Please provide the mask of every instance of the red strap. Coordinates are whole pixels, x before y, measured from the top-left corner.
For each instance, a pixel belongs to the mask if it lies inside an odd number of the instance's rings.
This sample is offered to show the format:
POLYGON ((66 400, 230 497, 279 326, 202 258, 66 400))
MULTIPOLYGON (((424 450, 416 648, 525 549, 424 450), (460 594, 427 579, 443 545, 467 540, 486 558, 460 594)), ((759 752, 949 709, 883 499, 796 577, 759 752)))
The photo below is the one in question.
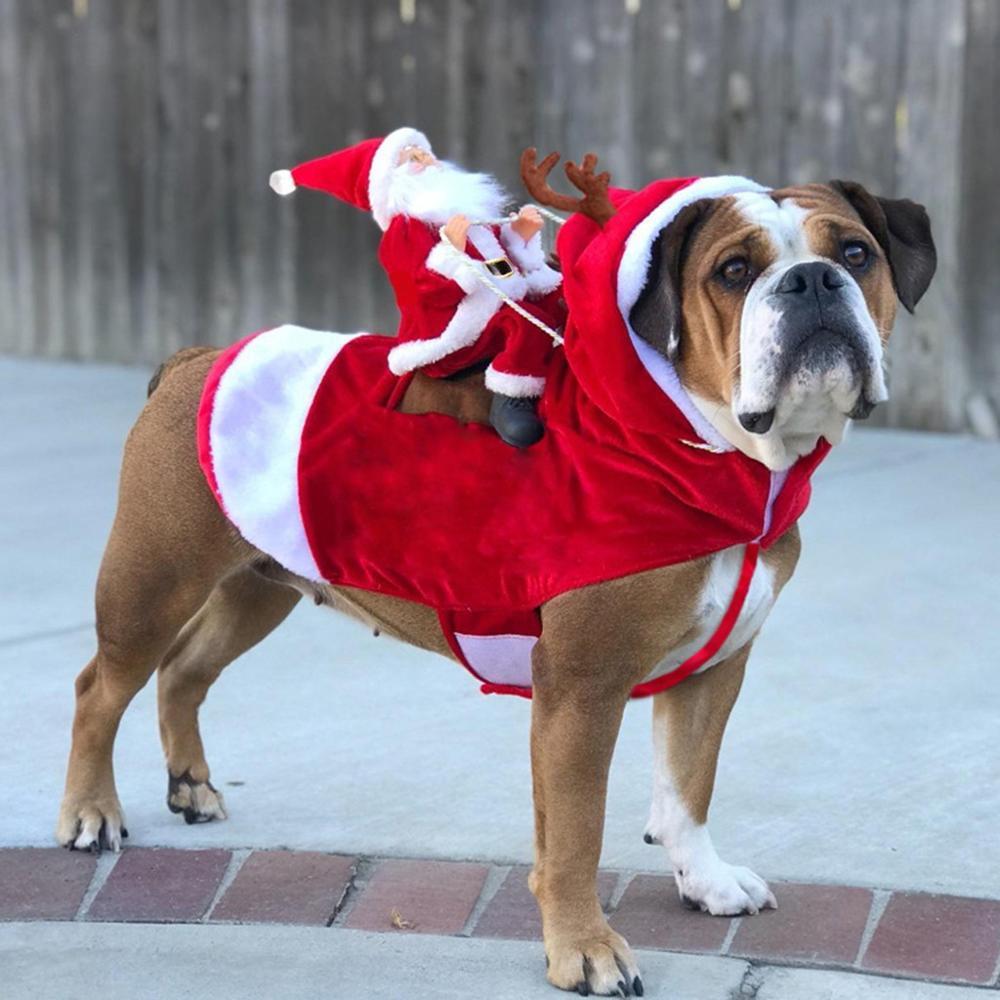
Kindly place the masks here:
MULTIPOLYGON (((717 654, 729 637, 742 611, 757 564, 760 548, 759 543, 751 543, 746 546, 744 558, 736 587, 728 607, 715 631, 706 643, 686 660, 669 673, 635 686, 630 694, 632 698, 648 697, 675 686, 695 672, 717 654)), ((460 663, 481 683, 480 689, 483 694, 495 694, 514 695, 530 699, 532 695, 532 688, 514 685, 490 683, 480 676, 467 661, 455 637, 448 612, 439 611, 439 619, 444 633, 450 646, 460 663)))
POLYGON ((739 617, 746 599, 757 563, 760 547, 758 543, 751 543, 746 546, 745 554, 738 582, 728 608, 714 633, 705 645, 672 671, 650 681, 640 684, 633 688, 631 698, 637 698, 651 696, 678 684, 696 671, 717 654, 729 637, 739 617))
POLYGON ((532 688, 515 685, 505 684, 496 684, 489 682, 483 682, 480 686, 480 690, 482 694, 492 694, 513 695, 528 699, 532 699, 532 688))

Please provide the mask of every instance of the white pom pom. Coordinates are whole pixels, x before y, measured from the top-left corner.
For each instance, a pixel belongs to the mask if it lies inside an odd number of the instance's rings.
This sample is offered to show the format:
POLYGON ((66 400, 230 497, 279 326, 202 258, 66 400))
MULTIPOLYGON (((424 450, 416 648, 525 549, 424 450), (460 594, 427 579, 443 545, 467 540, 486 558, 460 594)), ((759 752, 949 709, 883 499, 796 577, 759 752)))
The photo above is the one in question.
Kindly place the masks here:
POLYGON ((271 188, 278 194, 283 196, 291 194, 297 187, 290 170, 276 170, 270 175, 269 182, 271 188))

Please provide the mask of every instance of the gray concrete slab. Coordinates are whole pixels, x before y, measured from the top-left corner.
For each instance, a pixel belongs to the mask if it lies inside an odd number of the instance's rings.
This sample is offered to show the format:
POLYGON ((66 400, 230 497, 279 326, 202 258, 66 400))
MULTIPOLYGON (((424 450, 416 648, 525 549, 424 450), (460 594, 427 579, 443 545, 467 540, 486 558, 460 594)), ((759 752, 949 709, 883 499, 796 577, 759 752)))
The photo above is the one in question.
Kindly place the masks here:
MULTIPOLYGON (((727 735, 713 809, 713 827, 722 854, 771 876, 1000 896, 1000 786, 996 783, 1000 678, 1000 536, 996 522, 1000 477, 1000 447, 960 437, 861 431, 836 451, 817 478, 814 502, 803 523, 805 547, 799 571, 765 628, 727 735)), ((142 692, 123 722, 115 764, 134 843, 185 846, 283 846, 385 854, 527 860, 532 856, 527 704, 518 699, 484 698, 458 666, 387 640, 323 611, 303 606, 285 625, 223 675, 202 713, 213 777, 226 793, 232 819, 225 823, 188 828, 164 807, 165 784, 151 687, 142 692)), ((144 395, 145 371, 1 360, 0 541, 6 560, 0 616, 0 734, 0 845, 48 843, 60 792, 71 717, 73 678, 92 653, 92 586, 113 509, 118 457, 127 428, 144 395)), ((641 842, 651 776, 647 703, 630 706, 613 767, 603 863, 658 870, 661 853, 641 842)))
MULTIPOLYGON (((487 997, 491 1000, 553 1000, 561 995, 544 980, 544 959, 541 944, 414 935, 379 935, 339 929, 274 927, 64 924, 0 925, 0 965, 4 1000, 63 1000, 71 995, 92 994, 106 1000, 166 1000, 177 997, 219 1000, 330 998, 363 997, 367 1000, 452 1000, 487 997)), ((642 952, 638 954, 648 997, 675 1000, 728 1000, 741 982, 747 963, 738 960, 642 952)))

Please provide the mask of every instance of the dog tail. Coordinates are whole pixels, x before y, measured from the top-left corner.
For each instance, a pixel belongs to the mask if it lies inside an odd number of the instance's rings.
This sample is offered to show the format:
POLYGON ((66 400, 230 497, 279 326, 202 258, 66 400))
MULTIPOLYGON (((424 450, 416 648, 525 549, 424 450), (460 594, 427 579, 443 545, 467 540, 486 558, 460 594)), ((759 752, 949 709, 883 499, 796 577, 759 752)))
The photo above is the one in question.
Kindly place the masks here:
POLYGON ((209 347, 188 347, 180 350, 159 365, 148 383, 147 398, 155 392, 167 374, 191 360, 217 349, 209 347))

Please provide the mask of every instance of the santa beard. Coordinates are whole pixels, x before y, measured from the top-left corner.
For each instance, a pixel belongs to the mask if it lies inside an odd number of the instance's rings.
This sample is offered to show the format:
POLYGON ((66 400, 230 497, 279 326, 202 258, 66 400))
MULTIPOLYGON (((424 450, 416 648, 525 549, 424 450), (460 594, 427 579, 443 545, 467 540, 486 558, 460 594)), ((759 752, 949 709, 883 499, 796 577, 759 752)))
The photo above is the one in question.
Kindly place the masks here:
POLYGON ((415 218, 430 224, 441 225, 457 214, 463 214, 474 222, 497 218, 501 215, 510 198, 495 179, 488 174, 468 172, 449 162, 439 161, 416 171, 412 163, 401 164, 393 172, 387 201, 388 217, 399 215, 415 218))

